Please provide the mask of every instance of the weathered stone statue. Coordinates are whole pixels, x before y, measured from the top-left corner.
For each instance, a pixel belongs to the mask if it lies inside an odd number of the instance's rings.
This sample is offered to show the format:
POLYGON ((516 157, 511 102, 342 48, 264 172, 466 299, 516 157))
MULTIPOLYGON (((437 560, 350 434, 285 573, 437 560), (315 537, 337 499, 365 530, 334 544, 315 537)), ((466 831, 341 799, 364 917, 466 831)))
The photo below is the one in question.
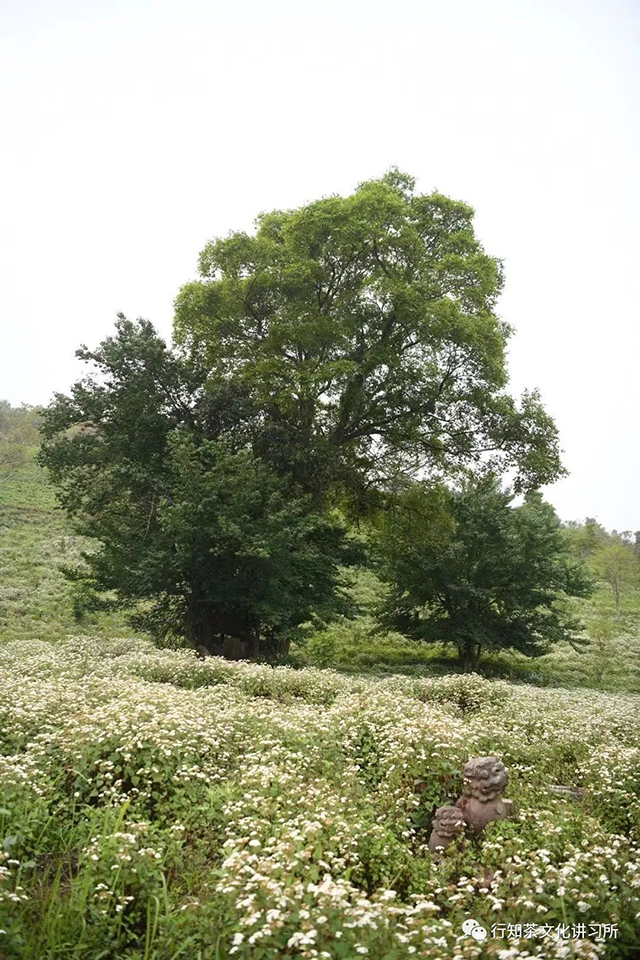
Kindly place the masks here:
POLYGON ((465 819, 461 810, 454 806, 446 805, 436 810, 430 838, 428 844, 429 850, 434 853, 445 850, 463 834, 465 827, 465 819))
POLYGON ((465 766, 463 773, 465 781, 465 795, 456 802, 456 808, 461 811, 468 826, 478 835, 482 832, 489 822, 508 818, 512 812, 512 801, 503 799, 502 794, 508 783, 508 772, 503 763, 496 757, 481 757, 469 760, 465 766))

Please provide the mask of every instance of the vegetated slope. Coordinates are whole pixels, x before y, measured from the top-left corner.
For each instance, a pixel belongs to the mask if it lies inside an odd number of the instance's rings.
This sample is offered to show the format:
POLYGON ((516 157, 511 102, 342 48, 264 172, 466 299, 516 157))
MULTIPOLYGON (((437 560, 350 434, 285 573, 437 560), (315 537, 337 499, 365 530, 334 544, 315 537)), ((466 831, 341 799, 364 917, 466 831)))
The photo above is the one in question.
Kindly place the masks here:
MULTIPOLYGON (((44 472, 33 460, 34 448, 30 449, 30 461, 12 470, 0 469, 0 642, 18 639, 58 639, 81 632, 105 636, 132 635, 124 614, 86 613, 79 622, 75 615, 71 587, 61 572, 62 565, 75 566, 87 541, 75 536, 62 512, 57 508, 54 494, 44 472)), ((615 636, 602 642, 592 642, 578 652, 567 643, 560 643, 551 653, 537 660, 506 652, 485 658, 482 668, 492 675, 544 685, 587 686, 603 689, 640 692, 640 592, 630 589, 622 599, 620 618, 615 619, 612 592, 603 584, 590 601, 574 600, 577 611, 586 624, 605 616, 615 627, 615 636)), ((342 620, 312 637, 305 645, 293 649, 294 659, 301 664, 338 667, 345 670, 419 671, 438 674, 459 671, 457 659, 441 647, 416 642, 376 630, 372 611, 383 587, 372 572, 364 569, 356 575, 353 594, 363 613, 356 621, 342 620)))
POLYGON ((565 930, 577 958, 633 957, 640 913, 638 697, 566 690, 543 690, 470 676, 373 679, 314 669, 297 670, 198 658, 190 651, 160 651, 143 641, 85 638, 52 644, 20 641, 0 647, 4 683, 0 689, 0 828, 5 850, 0 876, 0 953, 4 958, 161 959, 185 957, 258 959, 367 956, 378 959, 477 957, 478 943, 463 933, 461 923, 471 915, 490 931, 493 924, 520 924, 520 935, 488 937, 486 956, 566 957, 565 930), (463 763, 471 756, 495 754, 509 767, 516 819, 490 825, 482 839, 437 863, 426 848, 433 811, 460 794, 463 763), (618 924, 618 939, 596 942, 597 924, 618 924), (581 788, 574 793, 553 791, 554 786, 581 788))
MULTIPOLYGON (((585 644, 578 648, 565 641, 560 642, 541 658, 533 659, 513 651, 484 654, 481 665, 483 675, 546 686, 587 687, 604 690, 640 693, 640 590, 629 590, 624 596, 619 617, 615 617, 614 604, 610 589, 600 583, 591 599, 572 599, 572 606, 585 627, 585 644), (593 625, 604 622, 609 626, 610 636, 598 640, 590 637, 593 625)), ((448 674, 462 671, 456 652, 439 644, 428 644, 379 630, 372 615, 383 586, 370 570, 362 570, 357 572, 353 592, 363 614, 354 621, 340 620, 315 634, 302 646, 292 648, 296 661, 308 665, 331 666, 350 672, 448 674)))
POLYGON ((80 623, 74 615, 71 587, 60 569, 63 565, 73 566, 80 562, 85 541, 74 535, 61 511, 57 508, 54 494, 43 470, 33 460, 35 449, 30 449, 30 460, 17 468, 0 470, 0 642, 24 638, 57 639, 82 631, 108 634, 127 632, 123 618, 103 614, 86 616, 80 623))
MULTIPOLYGON (((105 635, 130 635, 132 631, 123 617, 85 614, 79 622, 74 613, 72 589, 60 568, 77 564, 88 542, 74 534, 66 517, 57 505, 52 485, 48 482, 46 472, 34 462, 35 448, 31 448, 29 462, 10 470, 0 468, 0 642, 21 639, 58 639, 83 632, 105 635)), ((381 663, 391 667, 433 665, 434 650, 404 639, 397 635, 373 635, 374 625, 370 610, 383 586, 370 570, 358 571, 352 593, 365 614, 355 621, 341 621, 297 651, 297 659, 321 666, 336 664, 361 668, 381 663)))

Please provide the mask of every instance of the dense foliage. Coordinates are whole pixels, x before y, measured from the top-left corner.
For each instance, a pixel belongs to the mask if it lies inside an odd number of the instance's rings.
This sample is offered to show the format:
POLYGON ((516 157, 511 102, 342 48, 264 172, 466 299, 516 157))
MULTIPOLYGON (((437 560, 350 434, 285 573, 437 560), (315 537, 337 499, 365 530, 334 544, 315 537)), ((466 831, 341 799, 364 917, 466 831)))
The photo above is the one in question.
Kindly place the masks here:
POLYGON ((532 656, 545 652, 551 642, 576 639, 580 623, 561 600, 567 596, 588 596, 593 586, 582 564, 569 558, 558 519, 552 507, 536 493, 528 494, 521 506, 513 506, 514 493, 502 489, 497 478, 489 476, 477 482, 467 482, 459 490, 417 482, 398 498, 396 509, 385 520, 379 546, 382 554, 381 574, 391 587, 385 598, 382 614, 383 623, 414 639, 454 644, 465 667, 476 666, 483 651, 510 648, 532 656))
POLYGON ((494 313, 503 282, 500 262, 486 254, 473 232, 473 209, 439 194, 417 195, 413 178, 394 170, 381 179, 363 183, 350 197, 327 197, 296 210, 271 212, 259 216, 255 234, 235 233, 207 244, 199 259, 201 279, 183 286, 176 303, 175 338, 199 361, 205 360, 213 383, 233 383, 248 392, 261 417, 257 452, 310 487, 340 482, 357 501, 391 475, 423 469, 450 471, 481 462, 516 467, 518 487, 529 488, 554 480, 561 471, 556 428, 534 393, 525 394, 519 407, 506 391, 505 345, 511 329, 494 313))
POLYGON ((504 957, 577 958, 633 958, 640 907, 637 697, 568 691, 544 691, 466 676, 437 679, 341 677, 329 671, 289 669, 197 659, 191 651, 158 651, 143 642, 84 639, 55 645, 32 641, 0 647, 4 683, 0 691, 0 910, 0 953, 8 960, 43 960, 47 958, 158 960, 199 957, 203 960, 287 960, 368 956, 374 960, 504 957), (435 861, 426 848, 434 808, 458 795, 468 756, 499 755, 511 772, 507 794, 517 803, 515 820, 494 824, 466 850, 435 861), (462 921, 472 916, 488 929, 501 923, 504 930, 481 945, 463 933, 462 921), (617 923, 618 938, 596 941, 591 924, 617 923), (536 931, 505 938, 506 923, 536 931), (572 939, 554 939, 563 923, 572 939))
POLYGON ((342 522, 289 477, 269 469, 252 451, 240 430, 227 428, 238 421, 223 390, 206 390, 201 368, 170 352, 148 322, 134 324, 120 317, 115 334, 94 351, 80 350, 80 356, 96 365, 99 375, 77 382, 70 397, 60 397, 45 413, 42 459, 57 484, 61 501, 83 534, 97 539, 102 548, 85 556, 87 569, 74 575, 80 590, 116 591, 120 606, 140 604, 133 621, 159 634, 184 634, 212 651, 250 657, 265 647, 275 652, 294 637, 300 625, 346 610, 339 569, 357 551, 342 522))

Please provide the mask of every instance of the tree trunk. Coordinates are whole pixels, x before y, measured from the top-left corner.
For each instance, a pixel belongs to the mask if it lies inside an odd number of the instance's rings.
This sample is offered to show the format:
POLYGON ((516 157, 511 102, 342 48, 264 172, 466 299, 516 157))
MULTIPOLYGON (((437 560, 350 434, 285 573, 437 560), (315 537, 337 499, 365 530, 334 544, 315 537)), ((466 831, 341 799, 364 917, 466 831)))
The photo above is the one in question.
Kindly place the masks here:
POLYGON ((226 659, 233 660, 243 660, 256 658, 260 652, 260 645, 259 638, 255 636, 237 636, 225 635, 222 648, 222 654, 226 659))
POLYGON ((482 649, 481 645, 472 641, 467 641, 458 646, 459 657, 463 668, 463 672, 468 673, 476 671, 479 665, 482 649))
POLYGON ((260 624, 242 611, 220 611, 204 601, 192 600, 189 607, 189 634, 195 646, 210 655, 220 656, 230 660, 240 660, 255 659, 262 655, 275 660, 289 655, 290 639, 276 636, 273 630, 267 628, 262 635, 260 624))
POLYGON ((223 652, 224 636, 218 631, 217 626, 213 618, 200 615, 196 618, 191 618, 190 627, 190 635, 196 646, 200 647, 205 649, 209 655, 218 656, 224 656, 223 652))
POLYGON ((260 655, 260 639, 258 626, 251 623, 244 614, 221 614, 206 603, 194 601, 190 606, 189 615, 190 636, 196 645, 203 648, 211 655, 223 657, 230 660, 253 659, 260 655))
POLYGON ((288 655, 290 648, 290 639, 277 636, 274 630, 270 628, 266 628, 261 639, 261 654, 270 661, 276 661, 288 655))

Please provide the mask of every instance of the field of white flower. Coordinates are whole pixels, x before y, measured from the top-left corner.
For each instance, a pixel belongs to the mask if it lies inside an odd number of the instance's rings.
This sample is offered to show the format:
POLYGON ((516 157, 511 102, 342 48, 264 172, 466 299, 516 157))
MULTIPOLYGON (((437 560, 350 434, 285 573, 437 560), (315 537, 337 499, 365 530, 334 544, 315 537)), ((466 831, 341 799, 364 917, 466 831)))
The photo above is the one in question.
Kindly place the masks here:
POLYGON ((0 647, 0 838, 0 957, 156 960, 226 958, 419 958, 634 957, 640 922, 638 697, 628 695, 540 689, 458 675, 438 679, 346 677, 328 670, 279 668, 198 658, 189 651, 160 651, 144 641, 81 638, 60 644, 24 640, 0 647), (434 808, 460 795, 462 766, 469 757, 495 753, 510 769, 508 796, 515 801, 515 819, 490 825, 481 839, 435 863, 426 846, 434 808), (461 923, 471 916, 493 933, 482 943, 463 933, 461 923), (597 939, 597 924, 617 924, 617 938, 597 939))

